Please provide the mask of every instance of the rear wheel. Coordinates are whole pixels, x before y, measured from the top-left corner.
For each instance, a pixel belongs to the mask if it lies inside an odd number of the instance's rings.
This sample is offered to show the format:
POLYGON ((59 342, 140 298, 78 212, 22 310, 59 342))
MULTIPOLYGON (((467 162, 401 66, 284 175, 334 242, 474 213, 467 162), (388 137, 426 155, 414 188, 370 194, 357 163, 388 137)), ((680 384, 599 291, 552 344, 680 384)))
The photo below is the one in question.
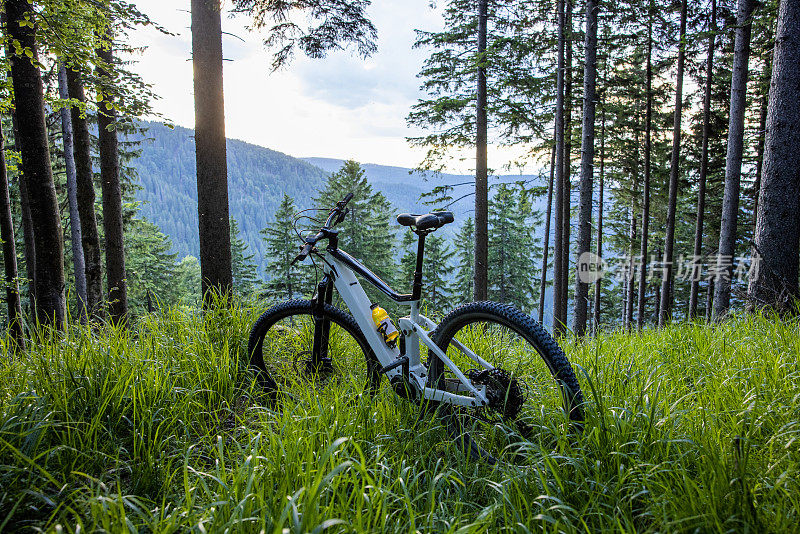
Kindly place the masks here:
MULTIPOLYGON (((489 401, 489 406, 470 408, 453 405, 441 406, 440 411, 460 447, 470 456, 482 458, 492 464, 498 461, 516 462, 523 458, 522 450, 533 441, 545 446, 552 446, 560 436, 571 427, 579 427, 583 420, 581 390, 572 368, 562 350, 551 336, 532 318, 511 306, 492 302, 476 302, 461 306, 445 317, 430 337, 471 381, 475 387, 484 391, 489 401)), ((457 392, 460 384, 447 366, 429 350, 429 369, 431 384, 441 389, 457 392)))
POLYGON ((326 304, 319 320, 319 343, 322 348, 316 358, 313 350, 315 333, 314 302, 303 300, 292 300, 274 306, 265 312, 255 323, 251 332, 248 345, 251 366, 256 371, 260 385, 273 400, 281 392, 296 398, 333 389, 326 387, 333 381, 340 385, 333 394, 343 394, 349 389, 355 395, 363 392, 374 393, 380 385, 380 367, 374 354, 352 316, 337 308, 326 304))

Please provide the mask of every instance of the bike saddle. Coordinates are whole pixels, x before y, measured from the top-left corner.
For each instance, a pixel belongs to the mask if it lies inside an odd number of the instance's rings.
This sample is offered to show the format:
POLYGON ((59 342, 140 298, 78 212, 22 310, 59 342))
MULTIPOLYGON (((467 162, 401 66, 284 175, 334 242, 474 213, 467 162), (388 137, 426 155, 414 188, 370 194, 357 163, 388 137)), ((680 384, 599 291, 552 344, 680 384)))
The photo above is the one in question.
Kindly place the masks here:
POLYGON ((442 211, 437 211, 421 215, 417 215, 405 213, 397 215, 397 221, 401 226, 415 227, 417 231, 434 230, 454 221, 454 217, 452 212, 442 211))

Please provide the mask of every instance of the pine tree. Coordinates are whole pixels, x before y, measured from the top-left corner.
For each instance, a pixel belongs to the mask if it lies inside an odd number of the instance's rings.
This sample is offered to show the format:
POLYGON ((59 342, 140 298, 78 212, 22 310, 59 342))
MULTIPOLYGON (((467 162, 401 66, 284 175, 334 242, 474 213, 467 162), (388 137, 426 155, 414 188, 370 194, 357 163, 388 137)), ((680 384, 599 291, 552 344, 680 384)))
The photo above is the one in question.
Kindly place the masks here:
POLYGON ((5 154, 5 137, 0 122, 0 239, 2 243, 2 247, 4 270, 4 281, 8 314, 8 326, 15 349, 25 351, 25 342, 22 324, 22 313, 20 300, 14 226, 5 154))
POLYGON ((732 268, 736 245, 739 204, 741 171, 743 154, 746 95, 749 72, 750 44, 752 24, 752 16, 757 4, 755 0, 739 0, 738 4, 733 73, 731 84, 731 93, 726 170, 722 215, 717 262, 717 269, 726 271, 716 282, 715 288, 713 318, 722 319, 727 313, 730 305, 732 268))
POLYGON ((268 259, 266 274, 268 278, 264 286, 266 295, 276 298, 291 299, 303 294, 309 289, 304 283, 303 267, 298 264, 291 266, 292 261, 297 256, 299 240, 294 230, 294 222, 297 210, 291 197, 284 193, 283 198, 274 217, 274 221, 260 232, 265 242, 268 259))
MULTIPOLYGON (((402 233, 402 238, 400 247, 403 252, 400 262, 397 276, 398 286, 401 291, 410 291, 413 280, 416 267, 416 259, 418 238, 410 229, 402 233)), ((469 249, 473 250, 471 240, 469 249)), ((470 269, 469 276, 472 277, 472 269, 470 269)))
MULTIPOLYGON (((444 237, 434 234, 429 234, 426 238, 425 244, 423 270, 422 305, 428 307, 427 315, 443 314, 451 304, 454 296, 451 278, 453 269, 452 260, 455 254, 444 237)), ((409 230, 403 234, 401 247, 404 253, 401 259, 398 277, 403 288, 409 287, 415 273, 418 237, 409 230)), ((469 277, 472 282, 472 272, 470 268, 469 277)), ((467 301, 471 299, 472 295, 470 291, 467 301)))
POLYGON ((156 225, 145 219, 136 217, 132 220, 126 229, 126 270, 128 278, 128 302, 133 313, 153 312, 157 306, 169 307, 177 304, 180 295, 175 280, 177 274, 175 261, 177 254, 169 251, 173 248, 171 241, 156 225))
POLYGON ((117 111, 113 104, 116 97, 114 88, 118 85, 117 74, 114 68, 113 41, 110 21, 109 27, 105 29, 98 45, 97 54, 100 61, 95 69, 99 82, 97 90, 98 110, 98 151, 100 158, 100 166, 105 246, 106 272, 109 317, 114 321, 125 322, 128 310, 128 285, 125 262, 124 229, 122 199, 123 195, 120 172, 120 156, 117 120, 117 111))
POLYGON ((409 139, 413 144, 427 148, 427 154, 419 167, 440 171, 458 150, 475 150, 475 266, 474 299, 486 299, 488 263, 488 141, 493 137, 502 137, 505 142, 511 143, 524 139, 528 140, 549 121, 549 114, 541 112, 537 104, 546 99, 550 85, 537 77, 536 72, 545 72, 532 65, 548 52, 536 52, 550 36, 538 26, 543 19, 542 14, 520 3, 495 0, 449 0, 444 10, 444 29, 440 32, 419 32, 415 47, 426 47, 432 50, 419 75, 424 80, 422 88, 427 94, 413 108, 408 117, 408 123, 430 130, 426 135, 409 139))
POLYGON ((762 256, 761 265, 755 277, 750 279, 748 291, 751 306, 760 307, 765 306, 779 310, 797 309, 798 281, 800 242, 800 175, 797 169, 797 162, 800 157, 800 101, 796 95, 800 76, 797 66, 800 61, 800 1, 785 0, 780 3, 766 125, 765 150, 755 236, 756 252, 762 256))
POLYGON ((325 186, 314 200, 315 205, 324 214, 348 193, 353 193, 353 197, 348 204, 348 213, 344 220, 336 227, 339 231, 339 247, 360 261, 390 285, 394 281, 396 269, 393 253, 395 244, 394 230, 389 221, 394 210, 382 193, 373 191, 365 176, 365 172, 357 162, 351 160, 346 162, 338 172, 331 174, 325 186))
POLYGON ((246 296, 250 295, 255 291, 258 280, 257 272, 255 263, 253 262, 254 254, 248 254, 248 246, 240 236, 238 222, 232 218, 230 220, 233 287, 234 294, 241 296, 246 296))
POLYGON ((538 239, 532 241, 530 229, 532 222, 530 196, 521 186, 511 186, 507 184, 500 184, 490 202, 489 259, 492 266, 489 282, 489 298, 504 303, 510 303, 526 311, 532 308, 534 300, 533 289, 536 272, 535 258, 539 257, 542 250, 538 239))
POLYGON ((457 263, 455 269, 455 277, 452 284, 453 296, 454 301, 461 303, 471 301, 473 296, 474 247, 474 224, 472 218, 468 218, 461 227, 455 238, 454 256, 456 257, 457 263))
POLYGON ((37 319, 43 324, 63 328, 66 316, 63 240, 63 233, 51 166, 45 117, 43 88, 36 35, 36 23, 38 19, 35 7, 25 0, 5 0, 6 27, 9 39, 19 44, 10 59, 18 137, 24 169, 24 181, 27 188, 30 212, 32 217, 35 261, 35 306, 37 319))
MULTIPOLYGON (((593 190, 595 127, 595 117, 597 70, 597 41, 598 5, 596 0, 586 0, 586 24, 584 82, 581 157, 579 229, 578 244, 576 253, 578 258, 590 250, 591 238, 591 221, 593 190)), ((576 277, 575 306, 573 329, 577 336, 581 336, 585 333, 588 310, 588 300, 589 286, 576 277)))
POLYGON ((195 119, 195 132, 200 251, 204 302, 210 303, 208 292, 213 290, 226 294, 231 290, 232 282, 226 155, 226 145, 223 88, 223 64, 221 18, 221 2, 217 0, 191 0, 192 55, 194 70, 195 119))
POLYGON ((678 179, 680 171, 681 123, 682 118, 684 69, 686 52, 687 0, 681 0, 680 30, 678 41, 677 74, 673 126, 673 138, 671 158, 665 242, 663 259, 664 273, 660 294, 660 301, 658 319, 658 324, 662 327, 671 316, 674 298, 673 279, 673 265, 675 241, 676 214, 678 199, 678 179))
POLYGON ((426 237, 425 248, 423 290, 424 299, 434 313, 444 313, 450 305, 452 294, 450 279, 452 268, 451 262, 454 254, 444 237, 435 234, 431 234, 426 237))
POLYGON ((181 302, 185 302, 189 306, 196 307, 200 305, 201 295, 201 271, 199 261, 195 256, 187 255, 175 266, 176 274, 175 278, 178 298, 181 302))

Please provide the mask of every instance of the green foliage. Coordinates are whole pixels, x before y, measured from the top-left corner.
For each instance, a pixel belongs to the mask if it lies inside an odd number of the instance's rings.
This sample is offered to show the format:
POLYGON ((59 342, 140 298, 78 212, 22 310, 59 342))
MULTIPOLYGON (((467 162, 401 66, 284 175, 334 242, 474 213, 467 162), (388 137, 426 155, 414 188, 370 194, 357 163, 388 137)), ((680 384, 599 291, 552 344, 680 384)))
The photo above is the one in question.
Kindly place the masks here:
POLYGON ((176 281, 177 291, 185 300, 186 304, 196 309, 200 304, 201 288, 201 271, 199 261, 195 256, 187 255, 176 265, 176 281))
POLYGON ((340 233, 339 246, 354 257, 366 263, 368 267, 389 284, 395 280, 396 268, 394 256, 395 242, 395 229, 389 222, 394 210, 381 192, 375 192, 367 181, 364 171, 356 161, 348 160, 338 172, 331 174, 324 187, 314 199, 315 206, 321 210, 319 214, 326 216, 328 210, 349 193, 353 193, 353 197, 348 204, 348 214, 337 228, 340 233))
POLYGON ((311 58, 322 58, 330 51, 353 45, 361 57, 366 58, 376 51, 377 31, 367 16, 366 9, 372 0, 351 0, 344 2, 336 0, 233 0, 234 11, 246 14, 252 18, 252 28, 256 30, 268 30, 264 43, 269 48, 277 48, 273 56, 272 69, 276 70, 287 64, 293 56, 295 49, 299 49, 311 58))
POLYGON ((479 65, 485 67, 487 82, 487 117, 491 138, 500 143, 507 144, 530 141, 534 133, 541 136, 551 116, 550 110, 540 104, 551 99, 553 76, 548 72, 552 53, 551 37, 546 15, 528 2, 488 0, 487 35, 486 52, 478 54, 478 8, 475 0, 448 0, 444 9, 444 30, 437 32, 418 31, 415 47, 431 49, 430 54, 418 76, 423 80, 421 88, 427 95, 413 106, 407 120, 410 124, 428 130, 423 136, 409 138, 410 143, 429 149, 420 168, 442 171, 453 154, 452 149, 471 147, 476 143, 477 75, 479 65))
POLYGON ((272 297, 280 299, 292 299, 313 293, 310 277, 310 268, 299 264, 291 265, 299 250, 300 240, 294 230, 294 222, 297 215, 297 211, 293 201, 288 195, 284 194, 282 201, 275 214, 275 220, 260 232, 266 245, 269 262, 266 269, 267 281, 264 285, 265 293, 272 297))
MULTIPOLYGON (((453 304, 452 275, 452 260, 454 253, 444 238, 434 233, 427 236, 425 243, 422 285, 422 307, 428 306, 427 316, 432 317, 446 313, 453 304)), ((410 287, 415 271, 418 238, 411 230, 404 232, 401 247, 404 252, 400 262, 400 283, 403 288, 410 287)))
POLYGON ((256 267, 253 261, 254 254, 248 254, 248 246, 241 238, 238 223, 235 219, 230 218, 231 245, 233 285, 233 292, 240 296, 246 296, 251 295, 255 291, 258 280, 256 267))
POLYGON ((158 227, 145 219, 135 218, 128 226, 125 233, 126 263, 129 308, 136 314, 152 311, 159 306, 169 307, 176 305, 182 295, 178 292, 181 288, 174 282, 177 274, 175 253, 171 253, 172 244, 169 238, 159 231, 158 227))
POLYGON ((425 301, 438 313, 446 312, 451 306, 451 297, 452 293, 450 281, 451 269, 451 263, 454 253, 443 237, 432 233, 426 239, 424 265, 423 269, 424 273, 423 283, 424 287, 425 301))
POLYGON ((147 532, 188 531, 201 524, 205 532, 255 531, 311 532, 340 524, 359 532, 499 532, 508 529, 548 532, 690 531, 797 532, 800 506, 800 426, 797 419, 800 395, 800 324, 761 317, 739 318, 721 325, 682 325, 632 334, 613 332, 585 344, 565 344, 568 357, 585 371, 578 376, 587 397, 587 423, 581 435, 569 437, 545 427, 521 454, 524 466, 494 468, 465 459, 435 416, 420 417, 417 405, 396 398, 386 383, 375 397, 365 396, 346 380, 338 384, 336 395, 321 395, 310 386, 304 399, 278 410, 264 405, 246 365, 245 346, 249 329, 261 308, 213 308, 205 315, 171 310, 145 318, 128 329, 72 327, 64 336, 38 339, 27 353, 15 355, 1 339, 0 393, 0 527, 18 529, 109 531, 121 528, 147 532))
POLYGON ((527 311, 533 306, 537 279, 537 258, 541 258, 542 250, 539 239, 533 238, 529 228, 540 221, 541 215, 537 213, 532 213, 529 193, 521 186, 515 187, 500 183, 489 204, 489 299, 505 303, 509 303, 527 311))
POLYGON ((469 302, 473 300, 474 286, 474 234, 475 228, 472 218, 468 218, 459 231, 454 241, 455 245, 454 253, 457 261, 455 276, 453 283, 453 297, 456 302, 469 302))

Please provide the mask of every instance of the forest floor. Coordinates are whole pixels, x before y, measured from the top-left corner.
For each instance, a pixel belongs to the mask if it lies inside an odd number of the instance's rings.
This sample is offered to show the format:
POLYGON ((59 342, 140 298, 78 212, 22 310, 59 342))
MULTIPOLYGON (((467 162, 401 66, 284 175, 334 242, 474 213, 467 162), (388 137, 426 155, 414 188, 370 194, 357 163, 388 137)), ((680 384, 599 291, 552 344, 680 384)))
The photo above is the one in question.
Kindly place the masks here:
POLYGON ((248 329, 259 312, 253 307, 200 315, 178 310, 144 319, 128 330, 72 328, 67 335, 43 340, 24 355, 14 356, 4 344, 0 371, 0 530, 90 531, 311 532, 368 531, 372 532, 685 531, 800 532, 800 328, 798 323, 746 316, 715 326, 681 324, 640 333, 612 332, 583 344, 564 342, 587 399, 587 423, 581 436, 562 436, 553 447, 530 446, 524 466, 495 468, 465 460, 436 418, 415 424, 418 408, 384 390, 374 399, 343 393, 337 401, 303 410, 277 410, 262 406, 244 358, 248 329))

